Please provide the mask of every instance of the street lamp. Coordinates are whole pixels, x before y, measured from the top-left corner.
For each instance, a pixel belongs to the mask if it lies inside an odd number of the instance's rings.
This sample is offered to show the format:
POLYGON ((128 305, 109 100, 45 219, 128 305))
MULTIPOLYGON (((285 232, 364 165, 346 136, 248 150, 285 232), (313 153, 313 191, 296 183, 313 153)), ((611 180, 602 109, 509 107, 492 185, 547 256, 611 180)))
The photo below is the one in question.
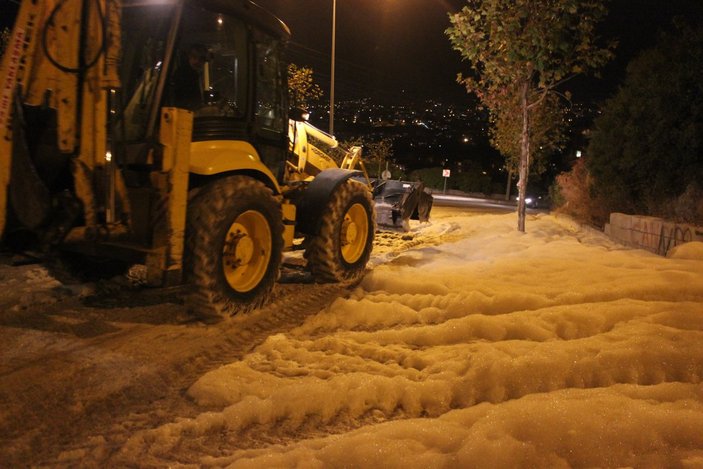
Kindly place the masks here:
POLYGON ((333 136, 334 130, 334 110, 335 88, 335 66, 336 44, 336 0, 333 0, 332 21, 332 33, 331 56, 331 67, 330 98, 329 121, 329 133, 333 136))

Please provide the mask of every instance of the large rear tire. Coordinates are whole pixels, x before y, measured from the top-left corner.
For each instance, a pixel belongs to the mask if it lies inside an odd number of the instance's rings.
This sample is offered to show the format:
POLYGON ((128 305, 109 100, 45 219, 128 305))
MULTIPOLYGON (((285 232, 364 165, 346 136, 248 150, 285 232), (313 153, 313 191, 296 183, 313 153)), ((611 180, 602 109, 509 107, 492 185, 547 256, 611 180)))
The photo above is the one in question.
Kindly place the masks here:
POLYGON ((308 268, 318 282, 334 282, 356 280, 362 276, 371 253, 375 231, 375 216, 371 193, 362 183, 347 179, 333 194, 322 213, 321 224, 318 234, 310 239, 305 255, 308 268))
POLYGON ((271 190, 262 183, 246 176, 230 176, 213 182, 201 189, 189 205, 187 218, 185 268, 186 279, 192 289, 188 297, 188 306, 192 313, 204 320, 215 320, 260 307, 269 297, 277 279, 282 258, 283 228, 281 209, 271 190))

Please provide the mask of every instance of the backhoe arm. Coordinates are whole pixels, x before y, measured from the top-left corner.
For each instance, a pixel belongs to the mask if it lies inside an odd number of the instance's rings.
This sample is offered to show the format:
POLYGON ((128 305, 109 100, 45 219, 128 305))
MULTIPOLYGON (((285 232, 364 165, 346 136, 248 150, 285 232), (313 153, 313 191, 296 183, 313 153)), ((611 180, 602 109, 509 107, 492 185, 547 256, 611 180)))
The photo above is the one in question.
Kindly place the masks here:
POLYGON ((340 147, 335 137, 322 131, 305 121, 291 121, 289 123, 289 136, 291 143, 291 152, 296 161, 289 161, 289 170, 292 174, 292 179, 307 179, 318 174, 323 170, 337 168, 349 170, 361 169, 367 182, 370 180, 361 156, 363 149, 359 146, 354 146, 349 149, 340 147), (342 156, 339 166, 328 150, 334 150, 342 156), (327 152, 321 149, 323 145, 328 148, 327 152))
MULTIPOLYGON (((23 0, 20 7, 0 69, 0 234, 4 229, 7 217, 8 188, 13 176, 13 158, 26 157, 22 153, 25 146, 15 141, 21 133, 17 128, 24 125, 19 114, 14 111, 21 106, 39 106, 56 110, 57 120, 57 137, 56 146, 60 152, 79 158, 73 168, 92 168, 97 164, 104 164, 107 149, 105 148, 109 90, 119 87, 117 68, 120 41, 119 26, 119 14, 122 3, 118 0, 23 0)), ((76 194, 85 202, 90 196, 89 189, 85 189, 83 194, 76 194)))

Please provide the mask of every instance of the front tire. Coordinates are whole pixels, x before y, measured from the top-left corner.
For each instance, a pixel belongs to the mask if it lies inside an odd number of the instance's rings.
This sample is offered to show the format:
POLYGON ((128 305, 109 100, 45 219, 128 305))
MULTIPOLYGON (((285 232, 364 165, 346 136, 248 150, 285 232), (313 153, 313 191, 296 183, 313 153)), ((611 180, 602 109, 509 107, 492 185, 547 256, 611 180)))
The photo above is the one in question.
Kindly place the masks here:
POLYGON ((187 222, 185 271, 186 279, 192 288, 188 301, 189 309, 202 319, 217 319, 257 308, 264 304, 270 295, 277 279, 282 258, 283 236, 283 226, 280 205, 274 197, 272 191, 261 182, 245 176, 230 176, 215 181, 203 188, 189 204, 187 222))
POLYGON ((334 192, 322 213, 321 226, 317 235, 312 237, 305 252, 308 267, 317 281, 328 282, 352 281, 358 279, 362 276, 371 253, 375 231, 375 215, 370 191, 361 183, 348 179, 334 192))

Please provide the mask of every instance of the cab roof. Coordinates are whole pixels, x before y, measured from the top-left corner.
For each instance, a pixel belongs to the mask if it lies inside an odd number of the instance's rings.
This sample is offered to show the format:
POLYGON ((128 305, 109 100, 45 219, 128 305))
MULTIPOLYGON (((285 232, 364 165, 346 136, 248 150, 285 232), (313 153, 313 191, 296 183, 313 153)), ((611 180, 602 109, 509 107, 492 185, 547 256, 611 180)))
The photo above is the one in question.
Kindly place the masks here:
POLYGON ((291 32, 287 25, 272 13, 249 0, 124 0, 122 5, 126 7, 156 5, 172 6, 184 1, 193 6, 217 13, 221 13, 240 18, 244 21, 257 27, 282 40, 289 40, 291 36, 291 32))
POLYGON ((269 33, 283 40, 289 40, 291 36, 291 32, 286 24, 272 13, 249 0, 188 0, 191 4, 213 11, 219 12, 241 18, 246 22, 253 24, 265 30, 269 33))

